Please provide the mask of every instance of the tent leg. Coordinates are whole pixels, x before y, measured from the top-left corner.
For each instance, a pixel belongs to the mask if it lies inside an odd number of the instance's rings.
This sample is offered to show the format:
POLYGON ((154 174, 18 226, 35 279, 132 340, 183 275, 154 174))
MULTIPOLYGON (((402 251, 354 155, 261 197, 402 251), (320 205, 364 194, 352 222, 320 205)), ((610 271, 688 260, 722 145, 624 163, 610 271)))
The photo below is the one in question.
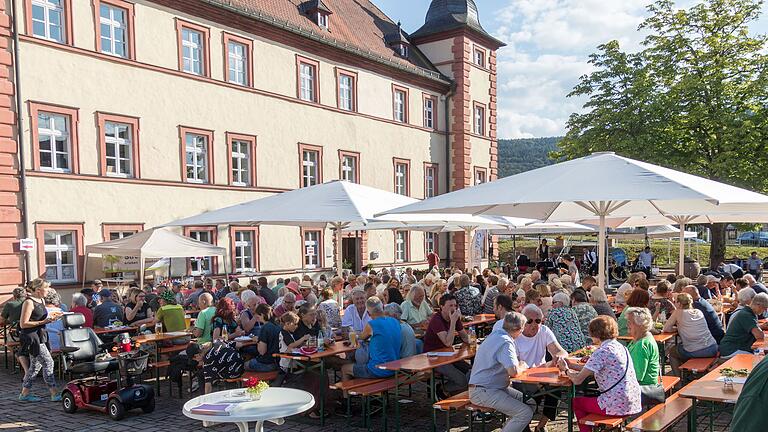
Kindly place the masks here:
POLYGON ((598 285, 599 287, 604 289, 607 287, 606 280, 606 261, 607 257, 606 254, 606 217, 604 213, 599 215, 600 221, 598 236, 598 252, 599 262, 598 285))
MULTIPOLYGON (((83 265, 82 276, 82 288, 85 288, 86 278, 86 274, 88 260, 89 254, 86 252, 84 259, 83 265)), ((40 275, 43 276, 45 275, 40 275)))
POLYGON ((685 240, 684 236, 685 232, 685 223, 682 222, 678 224, 680 228, 679 247, 678 275, 682 275, 684 272, 684 264, 685 244, 685 240))

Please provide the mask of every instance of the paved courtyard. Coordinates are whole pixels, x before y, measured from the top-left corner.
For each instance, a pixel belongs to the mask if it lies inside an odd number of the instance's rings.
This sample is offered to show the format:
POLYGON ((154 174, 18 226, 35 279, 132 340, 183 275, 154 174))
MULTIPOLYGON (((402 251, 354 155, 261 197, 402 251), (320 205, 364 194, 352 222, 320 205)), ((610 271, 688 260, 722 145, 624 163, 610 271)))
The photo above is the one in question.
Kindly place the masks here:
MULTIPOLYGON (((0 432, 21 431, 127 431, 135 432, 152 431, 223 431, 232 432, 237 430, 236 426, 222 424, 203 429, 201 422, 186 418, 181 413, 183 402, 176 393, 174 398, 168 397, 167 384, 162 385, 162 395, 158 400, 156 411, 151 414, 142 414, 140 410, 129 413, 125 419, 119 422, 112 421, 105 415, 93 412, 81 411, 71 415, 64 413, 59 403, 48 402, 32 403, 22 403, 17 400, 20 384, 20 374, 10 374, 7 370, 0 368, 0 432)), ((319 428, 319 422, 301 416, 293 417, 280 426, 268 423, 265 429, 269 431, 340 431, 361 432, 366 430, 361 424, 359 405, 355 404, 352 419, 336 415, 331 417, 325 428, 319 428)), ((426 387, 415 386, 411 399, 415 402, 401 405, 403 431, 424 432, 431 430, 431 419, 425 395, 426 387)), ((466 415, 459 413, 451 417, 451 432, 460 432, 468 430, 466 415)), ((727 431, 731 416, 723 413, 716 421, 714 430, 718 432, 727 431)), ((562 417, 548 427, 549 432, 567 432, 567 424, 562 410, 562 417)), ((376 415, 373 421, 372 430, 377 431, 383 430, 381 415, 376 415)), ((438 431, 445 431, 445 414, 438 413, 438 431)), ((501 424, 496 420, 487 425, 485 430, 489 432, 499 430, 501 424)), ((32 391, 42 396, 44 392, 42 381, 38 381, 32 391)), ((394 430, 394 412, 390 409, 388 430, 394 430)), ((681 432, 686 430, 686 421, 682 420, 673 431, 681 432)), ((700 425, 699 431, 708 430, 708 425, 700 425)), ((480 425, 476 424, 475 430, 480 431, 480 425)))

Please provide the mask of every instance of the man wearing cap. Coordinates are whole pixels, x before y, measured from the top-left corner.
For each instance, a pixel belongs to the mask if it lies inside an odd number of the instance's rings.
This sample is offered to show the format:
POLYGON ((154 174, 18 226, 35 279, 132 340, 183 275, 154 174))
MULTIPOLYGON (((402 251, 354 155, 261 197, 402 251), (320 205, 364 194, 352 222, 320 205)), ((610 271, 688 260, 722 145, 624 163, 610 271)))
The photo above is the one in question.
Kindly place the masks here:
POLYGON ((313 292, 313 286, 311 281, 302 281, 299 287, 300 293, 304 301, 314 306, 318 304, 317 296, 313 292))
POLYGON ((706 276, 706 282, 704 286, 698 287, 699 291, 701 297, 707 300, 712 299, 721 298, 721 293, 719 287, 720 278, 711 274, 706 276))
POLYGON ((108 289, 102 289, 98 294, 100 298, 100 303, 94 310, 94 314, 93 319, 95 328, 102 328, 107 327, 115 321, 123 321, 123 310, 122 306, 112 301, 112 292, 108 289))

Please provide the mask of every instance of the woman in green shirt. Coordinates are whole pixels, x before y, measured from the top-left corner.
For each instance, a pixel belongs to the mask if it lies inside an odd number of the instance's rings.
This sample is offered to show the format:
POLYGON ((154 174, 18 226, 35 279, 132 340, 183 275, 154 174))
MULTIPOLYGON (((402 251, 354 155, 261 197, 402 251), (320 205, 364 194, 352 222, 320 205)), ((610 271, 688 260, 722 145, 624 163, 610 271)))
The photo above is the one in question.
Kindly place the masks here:
POLYGON ((641 307, 628 307, 623 314, 626 318, 629 335, 632 339, 628 346, 638 383, 640 384, 644 405, 663 401, 664 391, 660 384, 660 366, 658 346, 650 331, 653 325, 653 320, 649 310, 641 307))

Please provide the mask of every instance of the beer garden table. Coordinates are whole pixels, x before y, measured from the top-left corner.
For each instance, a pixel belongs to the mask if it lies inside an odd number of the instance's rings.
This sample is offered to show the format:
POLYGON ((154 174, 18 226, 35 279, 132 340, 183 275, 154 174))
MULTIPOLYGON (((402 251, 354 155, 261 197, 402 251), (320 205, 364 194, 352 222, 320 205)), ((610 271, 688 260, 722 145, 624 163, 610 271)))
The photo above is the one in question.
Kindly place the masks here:
POLYGON ((283 353, 275 354, 275 356, 295 360, 301 369, 308 373, 318 373, 320 380, 319 400, 320 420, 321 426, 324 426, 325 420, 324 406, 326 389, 328 388, 326 366, 325 362, 330 357, 348 353, 354 353, 358 346, 348 345, 340 341, 336 341, 325 347, 323 351, 318 351, 312 354, 307 355, 299 353, 283 353))
POLYGON ((680 396, 692 399, 692 408, 688 414, 688 427, 689 431, 697 431, 697 405, 698 401, 707 401, 712 403, 711 410, 706 413, 710 420, 710 430, 712 430, 714 418, 713 417, 717 412, 713 404, 718 403, 730 405, 735 405, 743 388, 743 384, 737 383, 733 383, 732 388, 726 388, 723 382, 717 381, 720 376, 720 370, 727 367, 735 369, 746 369, 751 372, 754 366, 761 358, 752 354, 737 354, 699 379, 692 382, 685 386, 680 392, 680 396))
POLYGON ((510 379, 513 383, 541 385, 545 386, 545 390, 531 395, 526 394, 524 399, 546 395, 550 395, 561 401, 562 394, 566 395, 568 406, 568 432, 573 432, 573 400, 575 396, 575 387, 571 380, 566 376, 562 375, 560 371, 557 367, 551 367, 539 366, 524 370, 523 372, 510 379), (568 391, 562 392, 556 388, 568 387, 568 391))
MULTIPOLYGON (((659 347, 659 358, 661 370, 662 375, 663 375, 666 363, 666 352, 664 348, 664 344, 671 339, 677 340, 678 332, 674 331, 675 332, 663 332, 658 334, 654 334, 653 337, 657 343, 659 347)), ((617 339, 625 342, 632 341, 632 336, 619 336, 617 339)))
MULTIPOLYGON (((476 351, 476 347, 465 344, 461 344, 458 348, 447 348, 435 350, 434 352, 453 352, 452 356, 424 353, 398 360, 377 365, 378 369, 393 371, 395 372, 395 398, 396 430, 400 431, 400 419, 399 396, 400 376, 406 377, 404 381, 416 378, 419 374, 430 374, 429 386, 430 396, 432 404, 436 402, 434 369, 441 366, 448 365, 467 359, 474 358, 476 351)), ((434 406, 432 409, 432 419, 433 431, 435 430, 437 421, 434 406)))
POLYGON ((162 333, 144 334, 133 337, 134 342, 141 345, 148 344, 155 345, 154 358, 155 368, 154 366, 156 385, 158 396, 160 393, 160 386, 159 367, 156 366, 159 361, 160 355, 160 347, 157 345, 162 342, 169 341, 185 337, 191 337, 191 334, 187 332, 166 332, 162 333))

